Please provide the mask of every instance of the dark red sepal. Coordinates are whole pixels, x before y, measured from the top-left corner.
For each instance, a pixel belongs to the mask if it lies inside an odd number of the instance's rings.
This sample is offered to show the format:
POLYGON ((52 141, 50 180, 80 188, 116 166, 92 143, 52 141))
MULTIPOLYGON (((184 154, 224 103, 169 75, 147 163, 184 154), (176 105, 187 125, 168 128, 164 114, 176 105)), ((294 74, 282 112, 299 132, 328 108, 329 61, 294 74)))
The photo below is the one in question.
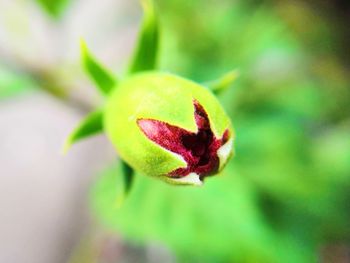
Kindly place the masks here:
POLYGON ((211 129, 208 115, 200 103, 194 99, 194 118, 198 129, 196 133, 184 129, 180 127, 175 126, 168 123, 153 119, 138 119, 137 124, 145 135, 151 140, 162 147, 174 153, 181 155, 188 165, 184 168, 179 168, 169 173, 169 176, 173 178, 181 178, 191 173, 195 173, 199 175, 201 180, 205 177, 215 174, 219 168, 219 159, 217 152, 220 147, 228 141, 229 135, 229 131, 226 129, 221 139, 215 137, 211 129))

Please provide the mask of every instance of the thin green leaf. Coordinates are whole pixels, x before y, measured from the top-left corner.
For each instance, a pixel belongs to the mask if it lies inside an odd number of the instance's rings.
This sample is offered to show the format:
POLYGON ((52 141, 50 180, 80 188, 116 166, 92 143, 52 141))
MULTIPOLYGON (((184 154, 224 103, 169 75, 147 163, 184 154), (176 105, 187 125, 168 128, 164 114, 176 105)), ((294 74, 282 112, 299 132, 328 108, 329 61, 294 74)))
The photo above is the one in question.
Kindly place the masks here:
POLYGON ((141 27, 138 38, 137 45, 135 49, 132 61, 129 69, 129 73, 134 73, 136 72, 155 69, 157 65, 157 59, 159 36, 159 28, 157 16, 154 6, 153 0, 140 0, 143 7, 144 15, 143 21, 141 27))
POLYGON ((80 45, 81 51, 81 55, 82 63, 86 71, 95 83, 99 89, 103 94, 108 94, 110 90, 111 90, 116 86, 117 82, 116 78, 95 59, 88 49, 86 44, 82 39, 80 45))
POLYGON ((103 117, 103 113, 100 109, 96 111, 92 112, 85 117, 80 123, 77 128, 73 131, 67 139, 64 146, 63 152, 66 153, 73 144, 85 138, 96 134, 102 131, 103 129, 103 123, 102 119, 103 117))
POLYGON ((133 182, 134 176, 134 171, 128 164, 123 161, 121 161, 122 163, 122 169, 124 180, 124 191, 125 197, 128 194, 131 188, 133 182))
POLYGON ((233 70, 223 75, 217 79, 206 83, 204 85, 210 89, 215 95, 219 94, 231 86, 236 79, 238 78, 239 74, 238 70, 233 70))

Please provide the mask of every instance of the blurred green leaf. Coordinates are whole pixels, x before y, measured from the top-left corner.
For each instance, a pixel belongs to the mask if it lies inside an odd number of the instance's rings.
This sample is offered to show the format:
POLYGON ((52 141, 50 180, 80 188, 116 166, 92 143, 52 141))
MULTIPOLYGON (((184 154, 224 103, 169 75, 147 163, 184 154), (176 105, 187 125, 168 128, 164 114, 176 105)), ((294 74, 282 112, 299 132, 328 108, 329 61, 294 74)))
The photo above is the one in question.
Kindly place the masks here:
POLYGON ((92 55, 88 49, 86 44, 82 39, 80 45, 81 51, 81 55, 82 63, 86 71, 95 83, 99 89, 102 94, 107 94, 117 85, 117 81, 115 77, 96 60, 92 55))
POLYGON ((48 14, 55 18, 59 18, 60 16, 68 5, 72 0, 36 0, 43 8, 48 14))
POLYGON ((0 99, 10 97, 27 91, 32 89, 36 86, 35 85, 33 81, 27 77, 11 71, 1 66, 0 67, 0 99))
POLYGON ((306 249, 307 242, 299 247, 300 240, 286 236, 284 232, 277 233, 266 223, 259 210, 255 192, 248 181, 235 172, 231 164, 220 177, 208 179, 204 186, 200 188, 171 186, 159 181, 140 175, 136 175, 134 185, 123 206, 119 206, 117 201, 124 189, 119 186, 123 179, 119 168, 115 168, 106 172, 97 183, 92 194, 92 202, 95 213, 107 226, 122 233, 128 238, 137 242, 161 242, 173 249, 180 258, 192 258, 204 262, 311 262, 313 255, 312 249, 306 249))
POLYGON ((313 138, 312 145, 313 160, 323 174, 331 181, 337 181, 343 183, 347 181, 350 182, 350 122, 344 124, 333 127, 322 133, 318 137, 313 138))
POLYGON ((350 118, 348 109, 349 93, 347 72, 330 51, 333 34, 339 32, 322 19, 309 19, 313 8, 308 8, 306 15, 299 11, 307 8, 307 3, 296 4, 292 1, 277 5, 259 4, 255 1, 230 1, 170 0, 159 2, 165 22, 165 40, 162 45, 166 70, 170 70, 200 81, 213 78, 228 68, 237 67, 244 73, 237 81, 234 89, 228 89, 220 99, 231 117, 237 134, 235 145, 237 155, 225 170, 223 176, 208 179, 204 187, 199 189, 175 187, 138 175, 123 207, 115 206, 115 198, 124 189, 116 187, 116 181, 121 180, 120 172, 108 171, 100 179, 93 190, 92 201, 95 213, 105 224, 137 242, 162 241, 176 252, 182 262, 317 262, 320 246, 329 243, 349 241, 350 165, 349 142, 350 138, 348 125, 350 118), (317 34, 309 34, 300 21, 309 21, 307 27, 317 34), (297 26, 301 34, 292 30, 297 26), (332 63, 324 63, 330 59, 332 63))
MULTIPOLYGON (((103 185, 98 183, 98 188, 103 192, 103 196, 99 196, 98 198, 108 198, 111 211, 119 210, 123 207, 125 202, 127 202, 128 198, 126 198, 130 193, 134 191, 132 185, 134 184, 134 180, 135 172, 122 160, 117 160, 111 167, 106 170, 105 174, 108 174, 108 176, 103 176, 101 180, 103 180, 103 185), (108 182, 108 185, 104 185, 104 182, 108 182), (99 187, 103 187, 101 190, 99 187)), ((95 201, 99 202, 93 194, 92 199, 94 204, 95 201)))
POLYGON ((101 110, 97 110, 93 112, 92 112, 86 116, 69 136, 66 141, 63 149, 64 153, 67 152, 72 145, 77 142, 88 137, 96 134, 103 131, 103 111, 101 110))
POLYGON ((153 0, 141 0, 142 8, 143 6, 144 15, 136 46, 131 63, 129 67, 129 73, 133 73, 141 71, 156 69, 157 65, 157 59, 159 35, 159 28, 157 14, 155 9, 153 0))

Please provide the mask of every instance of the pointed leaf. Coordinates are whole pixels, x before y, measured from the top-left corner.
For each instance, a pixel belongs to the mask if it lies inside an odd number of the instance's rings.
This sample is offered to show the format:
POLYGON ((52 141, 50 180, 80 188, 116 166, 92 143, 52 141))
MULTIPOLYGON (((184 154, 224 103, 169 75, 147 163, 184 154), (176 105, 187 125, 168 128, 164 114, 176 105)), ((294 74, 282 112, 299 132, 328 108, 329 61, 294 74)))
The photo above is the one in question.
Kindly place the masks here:
POLYGON ((222 92, 231 86, 234 81, 238 78, 239 74, 238 70, 233 70, 223 75, 217 79, 206 83, 203 85, 207 87, 215 94, 218 94, 222 92))
POLYGON ((126 162, 122 161, 121 161, 123 177, 124 179, 124 195, 127 196, 132 186, 133 181, 135 172, 134 171, 126 162))
POLYGON ((138 38, 137 45, 135 49, 132 61, 129 69, 129 73, 131 73, 148 70, 152 70, 156 68, 157 60, 158 45, 159 33, 159 29, 157 15, 154 6, 153 0, 140 0, 143 7, 144 15, 143 21, 141 27, 138 38))
POLYGON ((117 164, 112 167, 110 171, 114 174, 112 175, 115 176, 115 180, 113 181, 112 185, 114 189, 113 198, 114 199, 113 203, 114 208, 117 209, 121 208, 126 200, 127 197, 130 191, 134 181, 135 172, 127 163, 122 160, 119 160, 117 164))
POLYGON ((71 0, 36 0, 48 14, 54 18, 58 19, 67 6, 70 1, 71 3, 71 0))
POLYGON ((110 90, 111 90, 116 86, 117 82, 117 81, 114 76, 97 61, 90 52, 87 47, 86 43, 82 40, 81 41, 81 55, 82 63, 86 71, 95 83, 99 89, 103 94, 108 94, 110 90))
POLYGON ((70 135, 67 139, 64 146, 64 153, 68 151, 72 144, 77 143, 76 142, 100 132, 103 130, 103 122, 102 120, 103 116, 103 112, 100 110, 89 113, 83 120, 82 120, 78 126, 70 135))

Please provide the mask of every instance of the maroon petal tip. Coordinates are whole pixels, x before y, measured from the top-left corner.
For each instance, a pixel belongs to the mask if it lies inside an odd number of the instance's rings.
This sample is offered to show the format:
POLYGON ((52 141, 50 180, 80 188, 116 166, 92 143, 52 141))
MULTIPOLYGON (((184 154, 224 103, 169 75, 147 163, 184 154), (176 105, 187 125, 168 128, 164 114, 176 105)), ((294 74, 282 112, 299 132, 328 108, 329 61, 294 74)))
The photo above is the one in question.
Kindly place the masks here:
POLYGON ((164 148, 183 157, 187 164, 186 168, 179 168, 169 173, 168 176, 172 178, 181 178, 192 173, 198 174, 201 181, 207 176, 215 174, 219 168, 219 159, 217 152, 220 147, 228 141, 229 137, 229 131, 225 130, 222 138, 216 138, 210 126, 210 122, 207 114, 202 105, 196 100, 194 100, 194 119, 198 129, 195 133, 159 120, 138 118, 137 123, 142 132, 152 141, 164 148))

